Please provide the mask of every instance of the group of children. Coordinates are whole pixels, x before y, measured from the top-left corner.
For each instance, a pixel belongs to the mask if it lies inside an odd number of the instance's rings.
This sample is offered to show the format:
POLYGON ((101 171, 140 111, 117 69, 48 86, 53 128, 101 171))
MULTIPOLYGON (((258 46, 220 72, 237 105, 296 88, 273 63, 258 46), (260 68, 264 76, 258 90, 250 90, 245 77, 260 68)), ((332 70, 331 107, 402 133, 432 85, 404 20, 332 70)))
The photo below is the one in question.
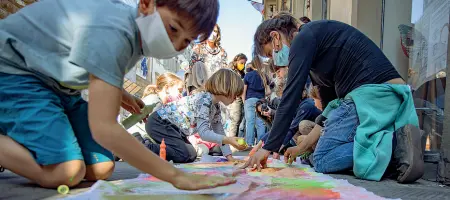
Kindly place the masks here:
MULTIPOLYGON (((252 61, 252 71, 244 75, 234 72, 242 68, 242 59, 237 59, 233 69, 219 69, 214 72, 206 71, 207 79, 194 81, 188 95, 180 97, 184 83, 174 75, 166 74, 158 78, 156 86, 149 88, 148 95, 142 100, 131 95, 122 89, 124 75, 143 56, 165 59, 178 55, 194 40, 206 41, 215 30, 219 9, 218 0, 141 0, 137 9, 127 6, 118 1, 104 0, 83 0, 73 1, 48 0, 35 3, 0 21, 0 165, 45 187, 54 188, 63 184, 72 187, 84 180, 92 181, 106 179, 114 172, 113 152, 131 165, 181 189, 194 190, 215 187, 235 183, 235 178, 188 174, 179 170, 157 156, 164 138, 167 159, 176 162, 193 162, 199 152, 188 139, 196 134, 204 141, 215 143, 228 160, 234 160, 230 146, 240 150, 247 148, 235 136, 225 133, 222 121, 221 104, 229 106, 241 99, 246 117, 246 139, 250 146, 254 144, 254 129, 258 112, 271 119, 272 128, 264 139, 257 125, 258 138, 266 143, 241 167, 262 167, 269 154, 285 148, 285 161, 313 149, 312 164, 317 172, 330 173, 352 169, 357 177, 370 180, 380 180, 389 166, 394 165, 397 169, 399 183, 413 182, 422 176, 423 170, 417 121, 411 101, 411 92, 390 62, 373 42, 355 28, 340 22, 324 20, 303 24, 289 14, 281 14, 264 22, 257 29, 254 39, 254 58, 269 57, 278 70, 288 66, 287 79, 274 116, 266 107, 255 105, 270 94, 270 80, 259 59, 252 61), (146 104, 158 104, 143 128, 150 137, 133 137, 116 121, 120 106, 133 113, 139 113, 146 104), (302 119, 310 120, 301 132, 308 136, 295 138, 297 147, 282 148, 295 134, 302 119), (320 106, 306 96, 310 87, 305 87, 309 76, 319 95, 320 106), (89 88, 89 103, 82 101, 79 90, 89 88), (298 114, 300 121, 291 120, 298 114), (320 111, 306 113, 306 109, 320 111)), ((191 74, 204 73, 199 65, 191 74)))
MULTIPOLYGON (((196 158, 206 154, 225 156, 230 161, 234 160, 228 147, 221 147, 222 140, 236 137, 238 129, 234 129, 235 133, 225 134, 220 113, 219 104, 204 109, 200 106, 188 107, 193 101, 197 104, 201 103, 196 98, 204 98, 198 94, 207 91, 213 95, 213 91, 204 90, 209 81, 215 82, 214 90, 220 90, 227 83, 217 81, 217 76, 223 76, 224 71, 220 70, 207 80, 203 80, 206 76, 202 72, 205 66, 202 62, 195 62, 186 75, 184 80, 172 73, 165 73, 157 77, 156 85, 151 85, 146 88, 143 95, 143 100, 146 105, 157 105, 144 128, 141 123, 127 130, 155 153, 159 153, 159 146, 164 138, 168 149, 167 159, 179 163, 193 162, 196 158), (211 111, 209 118, 214 120, 204 123, 197 117, 189 113, 211 111), (173 127, 166 131, 167 127, 161 125, 161 117, 171 123, 173 127), (211 126, 212 130, 196 126, 198 124, 211 126), (179 127, 196 127, 188 130, 179 127), (187 91, 182 99, 183 91, 187 91), (226 136, 221 140, 216 138, 226 136), (171 119, 166 117, 174 115, 171 119), (188 125, 190 121, 195 124, 188 125), (156 120, 160 124, 155 124, 156 120)), ((236 87, 240 87, 242 81, 235 80, 238 85, 229 85, 230 91, 216 91, 216 94, 230 95, 236 93, 233 104, 240 100, 245 99, 244 109, 237 107, 245 112, 245 123, 251 124, 244 133, 247 146, 239 146, 231 144, 236 150, 240 150, 252 148, 257 143, 267 139, 266 130, 270 130, 272 120, 281 98, 282 92, 270 99, 271 94, 265 94, 264 84, 257 71, 249 64, 250 70, 246 73, 237 73, 243 80, 243 91, 238 92, 236 87), (278 103, 271 103, 266 109, 262 108, 265 102, 269 101, 278 103), (255 128, 258 134, 255 142, 254 132, 255 128)), ((279 153, 283 153, 286 148, 296 145, 295 141, 299 134, 299 123, 305 120, 313 120, 321 113, 321 109, 316 106, 309 92, 312 86, 307 85, 301 103, 297 109, 295 119, 291 122, 291 127, 279 152, 275 152, 274 157, 278 158, 279 153)), ((287 67, 278 67, 270 64, 270 72, 277 75, 276 80, 267 77, 266 81, 276 82, 276 87, 285 83, 287 67)), ((235 72, 242 71, 245 67, 238 69, 236 65, 243 65, 242 61, 245 55, 239 53, 229 66, 235 72)), ((228 76, 221 79, 230 79, 228 76)))

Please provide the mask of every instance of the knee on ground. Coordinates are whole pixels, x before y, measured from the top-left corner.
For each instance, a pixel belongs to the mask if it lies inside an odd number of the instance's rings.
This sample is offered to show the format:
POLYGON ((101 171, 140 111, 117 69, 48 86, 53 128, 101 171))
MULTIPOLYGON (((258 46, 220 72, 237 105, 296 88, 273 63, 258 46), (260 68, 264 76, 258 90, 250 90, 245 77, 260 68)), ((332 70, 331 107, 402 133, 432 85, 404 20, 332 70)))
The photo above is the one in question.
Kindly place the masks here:
POLYGON ((110 177, 114 170, 114 162, 110 161, 86 166, 83 160, 74 160, 54 165, 44 166, 43 169, 44 172, 37 182, 41 186, 47 188, 55 188, 61 185, 66 185, 70 187, 76 186, 80 183, 85 179, 89 181, 104 180, 110 177))

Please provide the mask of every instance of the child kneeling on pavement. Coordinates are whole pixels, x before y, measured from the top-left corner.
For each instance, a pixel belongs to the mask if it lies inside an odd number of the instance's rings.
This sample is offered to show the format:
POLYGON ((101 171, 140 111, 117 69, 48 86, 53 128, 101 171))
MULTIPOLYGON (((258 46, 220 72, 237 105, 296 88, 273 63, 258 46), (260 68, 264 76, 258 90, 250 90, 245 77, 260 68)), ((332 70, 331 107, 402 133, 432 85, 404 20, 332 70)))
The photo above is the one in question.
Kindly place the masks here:
POLYGON ((216 143, 220 146, 223 154, 229 161, 233 161, 232 153, 229 144, 240 150, 246 149, 246 145, 239 145, 237 141, 237 137, 226 137, 221 120, 221 112, 219 108, 219 103, 221 102, 226 105, 232 104, 236 97, 242 95, 244 84, 238 74, 228 69, 221 69, 212 75, 205 84, 205 88, 192 95, 184 97, 177 101, 165 105, 151 115, 146 125, 146 131, 156 143, 148 142, 145 145, 154 153, 159 154, 160 148, 160 144, 164 138, 166 146, 167 160, 171 160, 176 163, 187 163, 195 161, 197 154, 194 147, 186 137, 198 133, 203 140, 216 143))
POLYGON ((76 186, 84 179, 94 181, 107 178, 115 171, 112 151, 135 167, 163 181, 169 182, 176 188, 190 190, 209 188, 236 182, 229 178, 189 174, 174 167, 161 159, 141 145, 118 123, 117 118, 121 106, 134 114, 139 113, 145 104, 122 89, 125 74, 143 56, 161 59, 174 57, 182 52, 195 37, 204 42, 213 30, 219 11, 218 0, 140 0, 137 9, 117 1, 103 0, 85 0, 69 1, 47 0, 34 3, 0 21, 0 164, 11 171, 32 181, 43 187, 54 188, 64 184, 70 187, 76 186), (83 100, 80 95, 81 89, 89 89, 89 103, 83 100), (183 21, 183 26, 179 25, 178 21, 183 21))

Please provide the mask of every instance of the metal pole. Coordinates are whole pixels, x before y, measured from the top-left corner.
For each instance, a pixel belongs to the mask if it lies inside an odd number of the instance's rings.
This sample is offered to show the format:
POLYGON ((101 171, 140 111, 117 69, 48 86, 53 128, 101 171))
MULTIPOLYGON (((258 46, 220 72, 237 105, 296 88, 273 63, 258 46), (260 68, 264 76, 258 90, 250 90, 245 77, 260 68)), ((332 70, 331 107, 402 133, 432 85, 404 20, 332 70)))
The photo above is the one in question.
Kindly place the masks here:
POLYGON ((328 19, 327 13, 328 15, 328 9, 327 11, 328 7, 328 3, 327 0, 322 0, 322 18, 323 20, 328 19))
POLYGON ((290 0, 290 11, 293 15, 294 14, 293 11, 293 0, 290 0))
POLYGON ((385 25, 385 2, 386 4, 385 0, 382 0, 382 4, 381 17, 381 26, 380 43, 380 49, 383 50, 384 33, 385 25))
MULTIPOLYGON (((444 121, 444 129, 442 134, 442 138, 440 150, 440 160, 438 164, 438 173, 437 177, 438 181, 446 185, 450 185, 450 90, 449 92, 450 84, 450 80, 446 80, 445 94, 444 121)), ((446 74, 447 74, 446 79, 450 73, 450 68, 448 66, 450 59, 450 43, 448 43, 447 54, 447 60, 446 65, 447 63, 446 74)), ((449 36, 450 40, 450 33, 449 36)), ((450 21, 450 16, 449 19, 450 21)))

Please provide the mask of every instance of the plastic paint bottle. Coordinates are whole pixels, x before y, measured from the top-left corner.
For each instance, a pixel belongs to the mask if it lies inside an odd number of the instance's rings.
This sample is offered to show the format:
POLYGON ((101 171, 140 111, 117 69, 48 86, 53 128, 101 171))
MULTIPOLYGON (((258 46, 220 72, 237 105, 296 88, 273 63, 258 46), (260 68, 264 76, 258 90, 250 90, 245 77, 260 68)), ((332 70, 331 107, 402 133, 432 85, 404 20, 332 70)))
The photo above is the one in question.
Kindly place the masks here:
POLYGON ((162 139, 162 141, 160 145, 160 153, 159 151, 160 158, 163 158, 161 159, 166 160, 166 145, 164 141, 164 139, 162 139))
POLYGON ((151 104, 153 105, 147 105, 141 110, 141 114, 133 114, 129 117, 125 119, 122 123, 122 126, 126 129, 128 129, 137 123, 142 120, 148 115, 153 112, 154 107, 155 109, 156 104, 151 104))

